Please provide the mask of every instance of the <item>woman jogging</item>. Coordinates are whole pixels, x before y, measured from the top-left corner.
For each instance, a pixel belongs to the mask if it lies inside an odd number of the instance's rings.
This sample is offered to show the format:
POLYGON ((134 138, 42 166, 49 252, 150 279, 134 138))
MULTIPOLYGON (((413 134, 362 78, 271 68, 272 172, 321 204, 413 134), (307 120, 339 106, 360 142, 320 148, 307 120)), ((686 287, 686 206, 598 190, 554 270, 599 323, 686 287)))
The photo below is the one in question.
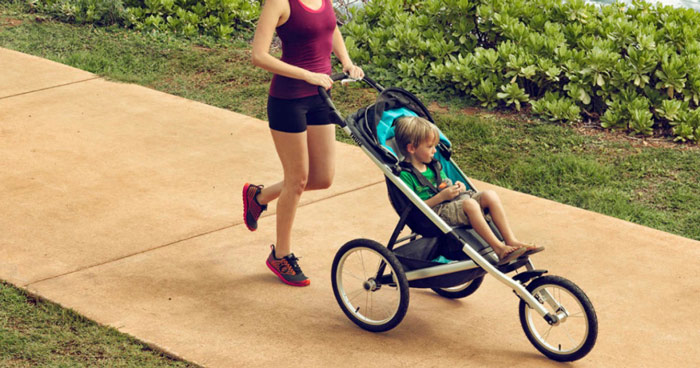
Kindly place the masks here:
POLYGON ((253 64, 274 74, 270 88, 267 108, 270 132, 283 168, 283 181, 267 186, 246 183, 243 188, 244 220, 249 230, 254 231, 257 227, 257 220, 270 202, 278 198, 276 216, 276 243, 272 245, 266 264, 284 283, 295 286, 306 286, 311 282, 303 273, 291 249, 291 231, 298 203, 303 191, 329 188, 333 180, 335 168, 335 128, 329 118, 330 109, 318 94, 318 87, 331 89, 331 51, 341 63, 345 73, 356 79, 364 77, 363 70, 352 63, 337 25, 331 0, 267 0, 263 7, 254 36, 252 57, 253 64), (282 57, 278 59, 269 53, 275 31, 282 42, 282 57))

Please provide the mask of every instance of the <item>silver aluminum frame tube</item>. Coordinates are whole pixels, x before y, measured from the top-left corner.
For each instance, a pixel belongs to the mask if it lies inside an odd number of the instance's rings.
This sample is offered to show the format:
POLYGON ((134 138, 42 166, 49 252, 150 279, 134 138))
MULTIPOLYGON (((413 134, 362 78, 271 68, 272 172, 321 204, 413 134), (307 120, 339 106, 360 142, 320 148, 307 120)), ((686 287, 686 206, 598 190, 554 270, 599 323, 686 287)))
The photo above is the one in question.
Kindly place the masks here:
MULTIPOLYGON (((462 249, 471 259, 475 263, 502 283, 509 287, 523 300, 543 317, 548 314, 547 310, 529 293, 523 285, 502 273, 475 250, 465 242, 462 249)), ((452 228, 447 224, 413 192, 409 190, 405 193, 412 203, 438 227, 443 233, 447 234, 451 232, 452 228)), ((401 179, 394 175, 391 169, 377 158, 364 146, 360 144, 360 147, 367 155, 397 187, 405 184, 401 179)), ((343 129, 352 137, 354 135, 349 127, 345 126, 343 129)), ((467 266, 467 264, 460 265, 461 262, 455 264, 446 266, 467 266)), ((436 266, 431 268, 446 267, 444 266, 436 266)), ((462 172, 464 178, 468 178, 462 172)), ((442 271, 442 268, 436 271, 442 271)), ((476 188, 472 185, 475 190, 476 188)))
POLYGON ((406 272, 405 274, 408 281, 410 281, 449 274, 456 272, 479 268, 479 267, 473 260, 467 260, 456 262, 440 265, 406 272))

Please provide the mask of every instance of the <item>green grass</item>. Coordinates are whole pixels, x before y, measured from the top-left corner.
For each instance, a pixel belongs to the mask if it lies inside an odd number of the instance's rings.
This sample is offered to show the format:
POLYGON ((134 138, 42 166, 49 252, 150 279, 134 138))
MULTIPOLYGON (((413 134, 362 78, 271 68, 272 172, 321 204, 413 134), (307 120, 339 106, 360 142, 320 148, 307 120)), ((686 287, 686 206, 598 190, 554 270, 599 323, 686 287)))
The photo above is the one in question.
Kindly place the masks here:
MULTIPOLYGON (((676 145, 663 141, 631 139, 620 134, 581 129, 525 119, 519 116, 463 108, 462 101, 442 101, 443 109, 433 109, 439 125, 453 143, 456 161, 468 175, 497 185, 616 217, 700 241, 700 154, 698 147, 676 145)), ((22 2, 0 4, 0 46, 39 56, 92 72, 112 80, 134 83, 263 119, 270 74, 250 65, 250 45, 244 40, 231 41, 227 44, 187 41, 164 35, 148 35, 116 28, 97 28, 59 23, 28 12, 22 2)), ((122 361, 105 362, 101 356, 108 346, 97 347, 93 352, 83 352, 83 346, 100 346, 96 341, 112 340, 105 345, 134 344, 132 350, 144 350, 151 356, 159 355, 111 330, 96 326, 70 312, 48 303, 37 302, 3 283, 0 331, 0 366, 71 366, 75 365, 136 366, 163 364, 182 364, 160 357, 160 363, 141 363, 143 358, 126 358, 122 361), (72 340, 82 341, 77 348, 70 345, 72 340), (60 329, 54 330, 48 325, 60 325, 60 329)), ((375 94, 367 89, 333 86, 334 101, 347 113, 373 102, 375 94)), ((338 133, 339 139, 350 142, 343 134, 338 133)))
POLYGON ((445 134, 454 141, 456 162, 471 176, 504 187, 601 213, 687 237, 700 240, 700 181, 700 149, 676 147, 645 147, 641 142, 601 133, 583 135, 570 127, 535 121, 522 121, 500 118, 490 114, 468 116, 461 113, 437 115, 445 134))
POLYGON ((195 366, 182 361, 172 359, 150 348, 111 328, 102 327, 70 310, 62 308, 55 304, 37 299, 10 285, 0 281, 0 366, 6 367, 191 367, 195 366))

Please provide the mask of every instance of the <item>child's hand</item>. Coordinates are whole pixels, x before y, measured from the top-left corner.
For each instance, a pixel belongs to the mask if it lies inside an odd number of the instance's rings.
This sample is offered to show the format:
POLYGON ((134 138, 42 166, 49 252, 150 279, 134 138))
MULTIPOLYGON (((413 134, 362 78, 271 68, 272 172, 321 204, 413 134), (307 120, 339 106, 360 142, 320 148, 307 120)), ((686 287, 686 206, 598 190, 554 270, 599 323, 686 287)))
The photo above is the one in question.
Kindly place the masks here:
POLYGON ((460 193, 462 193, 466 192, 466 185, 460 181, 457 181, 456 184, 460 189, 460 193))
POLYGON ((459 185, 453 185, 447 187, 441 191, 438 195, 440 195, 443 202, 451 200, 456 197, 460 194, 460 190, 459 185))
POLYGON ((451 179, 447 178, 445 178, 444 181, 442 181, 438 187, 438 191, 439 189, 440 191, 452 185, 452 183, 451 179))

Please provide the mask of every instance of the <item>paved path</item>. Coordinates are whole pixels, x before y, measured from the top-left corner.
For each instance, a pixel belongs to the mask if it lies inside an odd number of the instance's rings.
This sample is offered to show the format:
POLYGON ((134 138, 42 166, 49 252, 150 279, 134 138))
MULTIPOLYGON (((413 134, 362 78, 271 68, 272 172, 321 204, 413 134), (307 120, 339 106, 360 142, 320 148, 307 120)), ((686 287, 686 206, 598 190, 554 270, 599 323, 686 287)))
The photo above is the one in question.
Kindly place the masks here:
MULTIPOLYGON (((295 250, 313 284, 300 290, 279 283, 263 264, 274 236, 274 211, 265 214, 256 233, 249 232, 241 222, 240 188, 245 181, 268 183, 280 179, 281 170, 265 123, 249 117, 138 86, 110 82, 89 73, 21 53, 0 48, 0 278, 192 362, 211 367, 251 367, 277 365, 279 356, 296 367, 493 366, 543 367, 556 366, 531 347, 519 325, 516 296, 489 276, 476 294, 460 301, 446 300, 426 290, 412 289, 407 317, 396 329, 380 335, 360 330, 346 318, 334 300, 328 274, 335 251, 350 239, 365 237, 385 243, 398 219, 388 202, 382 175, 358 148, 340 143, 336 182, 330 190, 304 194, 295 227, 295 250)), ((479 182, 477 187, 494 189, 502 196, 519 237, 548 247, 535 258, 535 265, 572 280, 584 289, 596 307, 600 324, 598 344, 587 357, 570 365, 580 367, 620 367, 695 366, 700 355, 700 316, 696 311, 700 296, 700 242, 479 182)))

